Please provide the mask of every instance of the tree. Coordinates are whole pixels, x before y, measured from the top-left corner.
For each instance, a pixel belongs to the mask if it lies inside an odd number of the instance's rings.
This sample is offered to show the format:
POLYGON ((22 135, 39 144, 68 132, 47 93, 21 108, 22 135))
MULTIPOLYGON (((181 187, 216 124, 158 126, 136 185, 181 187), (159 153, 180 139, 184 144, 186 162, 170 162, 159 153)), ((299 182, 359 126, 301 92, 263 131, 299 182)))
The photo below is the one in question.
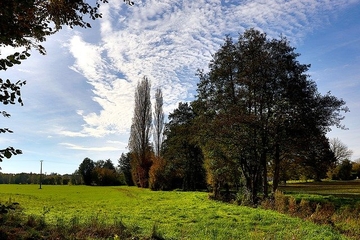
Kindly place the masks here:
MULTIPOLYGON (((101 17, 99 9, 101 3, 106 3, 108 0, 96 0, 95 6, 92 6, 85 1, 81 0, 70 1, 66 0, 52 0, 48 1, 38 0, 2 0, 0 4, 0 11, 1 15, 0 26, 0 46, 24 47, 26 53, 32 48, 36 49, 41 53, 45 54, 45 49, 39 43, 44 42, 47 36, 51 35, 57 32, 65 25, 69 26, 72 28, 76 26, 84 28, 88 28, 92 26, 83 18, 88 17, 94 20, 101 17)), ((20 64, 10 58, 1 60, 1 65, 20 64)), ((10 55, 15 57, 15 60, 24 60, 23 55, 10 55)))
POLYGON ((336 158, 336 163, 339 164, 345 160, 349 160, 351 157, 353 153, 353 151, 349 149, 348 148, 344 143, 343 144, 339 138, 333 138, 329 140, 330 146, 330 148, 334 154, 335 160, 336 158))
POLYGON ((196 129, 193 124, 195 117, 195 113, 189 103, 179 103, 178 108, 169 114, 169 123, 166 124, 165 131, 164 151, 163 156, 166 161, 163 174, 167 180, 168 187, 173 188, 180 188, 184 190, 193 190, 205 188, 205 171, 203 166, 204 162, 204 158, 201 149, 196 140, 196 129), (172 184, 169 186, 169 181, 172 184))
POLYGON ((102 168, 110 169, 111 170, 115 170, 115 168, 111 160, 109 159, 105 160, 107 161, 102 160, 98 160, 95 164, 95 167, 102 168))
POLYGON ((124 177, 125 181, 128 186, 133 186, 134 184, 132 179, 131 168, 131 163, 130 165, 131 158, 131 154, 129 153, 125 153, 127 154, 122 153, 121 156, 118 161, 118 167, 120 171, 120 173, 124 175, 124 177))
POLYGON ((329 142, 325 135, 317 136, 311 139, 308 139, 309 142, 306 144, 307 148, 303 150, 303 158, 300 158, 300 165, 304 166, 307 170, 307 174, 315 181, 321 181, 321 179, 325 178, 328 170, 335 164, 336 160, 333 153, 330 148, 329 142))
POLYGON ((163 105, 163 99, 162 92, 160 88, 156 88, 155 99, 154 120, 154 126, 153 131, 154 131, 153 135, 154 143, 154 151, 155 157, 160 157, 161 148, 163 139, 164 118, 163 105))
POLYGON ((266 196, 268 192, 267 181, 269 163, 273 164, 274 192, 277 187, 281 160, 287 151, 294 155, 299 154, 300 146, 296 143, 299 138, 307 139, 324 134, 333 125, 341 127, 340 123, 343 118, 340 112, 346 112, 345 102, 336 98, 329 93, 324 96, 318 93, 315 82, 311 81, 306 73, 310 65, 301 64, 295 59, 299 56, 289 44, 286 38, 268 40, 265 34, 251 28, 239 36, 238 42, 234 43, 230 37, 226 38, 224 44, 214 56, 209 65, 209 74, 199 70, 198 99, 194 102, 199 112, 198 120, 203 151, 217 157, 212 161, 223 161, 217 165, 227 169, 239 167, 245 180, 245 189, 249 200, 252 204, 256 203, 259 190, 266 196))
POLYGON ((352 163, 352 171, 354 174, 356 179, 359 179, 360 177, 360 161, 358 158, 358 160, 352 163))
POLYGON ((341 180, 348 180, 352 179, 352 162, 350 160, 346 159, 345 160, 341 162, 341 163, 338 167, 338 178, 341 180))
POLYGON ((77 171, 76 169, 72 175, 71 173, 70 183, 73 185, 81 185, 83 183, 81 172, 80 174, 79 169, 77 169, 77 171))
POLYGON ((85 185, 91 185, 93 181, 94 171, 95 167, 95 163, 90 159, 89 158, 85 158, 81 164, 79 166, 78 171, 79 173, 82 177, 83 181, 85 185))
POLYGON ((133 180, 136 185, 143 188, 148 187, 149 173, 152 161, 152 153, 150 143, 149 141, 150 137, 150 133, 152 118, 150 95, 151 84, 149 79, 145 76, 138 84, 135 93, 135 98, 134 115, 132 119, 132 123, 130 131, 129 145, 128 146, 131 154, 131 158, 132 174, 133 180))
POLYGON ((164 189, 164 182, 166 181, 163 173, 165 169, 165 161, 162 157, 161 154, 163 139, 164 120, 163 103, 163 98, 161 88, 157 88, 155 94, 155 104, 153 116, 154 117, 153 130, 154 155, 152 161, 152 165, 149 171, 149 187, 154 190, 164 189))
POLYGON ((111 160, 109 159, 105 161, 103 160, 98 160, 98 161, 94 163, 94 168, 92 178, 92 182, 97 185, 104 186, 111 186, 120 185, 119 175, 118 174, 111 160))

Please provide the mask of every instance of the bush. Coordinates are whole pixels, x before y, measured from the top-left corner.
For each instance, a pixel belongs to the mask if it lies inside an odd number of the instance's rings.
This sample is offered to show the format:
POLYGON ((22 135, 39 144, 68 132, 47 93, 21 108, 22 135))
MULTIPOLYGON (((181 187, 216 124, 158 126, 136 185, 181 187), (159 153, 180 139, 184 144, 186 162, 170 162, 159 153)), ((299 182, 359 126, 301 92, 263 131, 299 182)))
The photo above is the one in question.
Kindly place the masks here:
POLYGON ((289 197, 285 196, 282 192, 277 190, 274 195, 275 199, 274 207, 276 211, 283 213, 287 213, 288 211, 289 197))
POLYGON ((333 223, 331 219, 335 212, 335 208, 334 204, 330 203, 323 203, 322 205, 318 204, 317 205, 315 211, 310 217, 311 220, 316 223, 323 224, 328 224, 333 225, 333 223))
POLYGON ((293 216, 297 216, 299 208, 297 204, 297 203, 296 199, 292 196, 290 196, 288 200, 288 210, 289 214, 293 216))
POLYGON ((163 158, 159 157, 154 157, 153 159, 153 163, 150 169, 149 174, 149 188, 153 190, 163 190, 167 188, 166 186, 168 181, 164 175, 166 166, 166 162, 163 158))

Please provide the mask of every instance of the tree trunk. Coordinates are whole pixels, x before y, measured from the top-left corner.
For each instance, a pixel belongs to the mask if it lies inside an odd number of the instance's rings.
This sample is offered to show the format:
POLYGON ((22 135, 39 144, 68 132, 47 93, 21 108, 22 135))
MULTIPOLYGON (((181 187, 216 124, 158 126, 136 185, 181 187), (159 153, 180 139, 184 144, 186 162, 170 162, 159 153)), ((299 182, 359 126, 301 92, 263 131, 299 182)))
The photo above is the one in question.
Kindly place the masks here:
POLYGON ((274 166, 273 183, 273 188, 272 190, 274 194, 277 189, 279 184, 280 178, 280 147, 278 143, 275 146, 275 153, 274 166))
POLYGON ((263 152, 261 156, 261 159, 263 171, 263 187, 264 197, 267 197, 268 195, 268 186, 267 169, 266 154, 266 150, 263 150, 263 152))

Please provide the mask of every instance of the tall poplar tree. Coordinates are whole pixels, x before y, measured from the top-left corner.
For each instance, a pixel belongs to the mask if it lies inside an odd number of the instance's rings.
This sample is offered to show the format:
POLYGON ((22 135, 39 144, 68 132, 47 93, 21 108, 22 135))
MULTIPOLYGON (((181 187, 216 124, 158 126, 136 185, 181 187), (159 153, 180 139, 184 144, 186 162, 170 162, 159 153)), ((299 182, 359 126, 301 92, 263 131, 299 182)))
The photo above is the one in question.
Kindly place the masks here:
POLYGON ((161 88, 157 88, 156 90, 155 97, 154 118, 153 138, 154 142, 154 153, 157 158, 160 157, 161 148, 163 139, 164 120, 163 103, 163 97, 161 88))
POLYGON ((151 86, 150 80, 145 76, 138 84, 135 92, 135 96, 134 115, 132 119, 132 123, 130 131, 129 146, 128 145, 131 155, 131 162, 133 182, 138 186, 143 188, 148 187, 149 175, 149 170, 151 166, 152 162, 151 157, 152 153, 149 138, 150 140, 152 117, 150 94, 151 86))

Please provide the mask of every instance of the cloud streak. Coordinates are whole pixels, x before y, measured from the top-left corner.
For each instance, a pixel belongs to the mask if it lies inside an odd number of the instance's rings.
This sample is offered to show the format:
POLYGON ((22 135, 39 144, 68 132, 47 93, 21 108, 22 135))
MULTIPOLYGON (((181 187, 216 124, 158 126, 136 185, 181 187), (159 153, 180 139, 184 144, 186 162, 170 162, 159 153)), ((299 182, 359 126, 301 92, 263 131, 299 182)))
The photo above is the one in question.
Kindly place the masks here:
POLYGON ((63 146, 64 146, 69 149, 76 150, 97 152, 96 151, 104 152, 113 151, 117 151, 121 150, 121 149, 114 147, 108 147, 110 146, 104 147, 86 147, 74 144, 68 143, 58 143, 63 146))

